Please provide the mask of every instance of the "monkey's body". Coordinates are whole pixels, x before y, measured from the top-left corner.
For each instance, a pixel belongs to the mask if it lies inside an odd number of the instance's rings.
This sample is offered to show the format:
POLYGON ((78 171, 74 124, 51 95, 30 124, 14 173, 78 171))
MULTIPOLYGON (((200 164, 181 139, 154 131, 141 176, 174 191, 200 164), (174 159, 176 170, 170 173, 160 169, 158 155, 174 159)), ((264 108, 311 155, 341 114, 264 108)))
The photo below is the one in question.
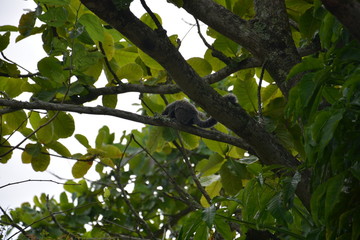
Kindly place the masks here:
MULTIPOLYGON (((200 119, 200 117, 201 113, 196 109, 194 105, 184 100, 180 100, 172 103, 167 106, 161 115, 165 115, 172 119, 174 119, 179 123, 188 126, 194 125, 194 124, 202 128, 209 128, 213 126, 217 123, 217 120, 212 117, 209 118, 205 120, 200 119)), ((236 97, 230 94, 225 96, 230 102, 235 103, 236 103, 236 97)))

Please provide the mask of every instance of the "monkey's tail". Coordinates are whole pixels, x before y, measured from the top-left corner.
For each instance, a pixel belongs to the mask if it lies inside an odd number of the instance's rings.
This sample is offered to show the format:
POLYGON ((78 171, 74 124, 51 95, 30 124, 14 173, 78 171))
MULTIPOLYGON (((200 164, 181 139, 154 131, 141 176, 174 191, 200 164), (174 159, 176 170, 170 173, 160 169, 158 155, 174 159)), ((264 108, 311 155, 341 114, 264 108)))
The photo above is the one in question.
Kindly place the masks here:
POLYGON ((213 126, 217 123, 217 120, 211 117, 210 118, 206 120, 196 119, 194 123, 195 124, 202 128, 209 128, 213 126))

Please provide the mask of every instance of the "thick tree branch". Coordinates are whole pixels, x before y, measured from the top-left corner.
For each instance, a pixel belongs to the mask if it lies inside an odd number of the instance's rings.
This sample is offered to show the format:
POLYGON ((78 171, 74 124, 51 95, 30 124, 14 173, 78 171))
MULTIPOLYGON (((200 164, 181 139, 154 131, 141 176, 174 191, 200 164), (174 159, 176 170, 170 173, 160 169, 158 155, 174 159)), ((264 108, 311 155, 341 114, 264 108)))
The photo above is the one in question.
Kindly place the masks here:
POLYGON ((326 8, 328 10, 345 26, 356 39, 360 42, 360 33, 359 29, 360 17, 360 2, 356 0, 346 0, 348 1, 340 0, 322 0, 322 2, 326 8))
POLYGON ((295 78, 286 83, 286 78, 287 74, 294 65, 300 62, 300 57, 297 51, 291 35, 290 27, 285 5, 283 0, 260 0, 254 2, 256 13, 256 17, 250 21, 246 21, 242 19, 234 13, 211 0, 184 0, 183 8, 195 17, 225 36, 244 47, 262 62, 267 61, 267 67, 266 69, 275 81, 285 96, 287 96, 290 89, 299 79, 295 78))
MULTIPOLYGON (((127 9, 117 10, 111 0, 105 0, 100 4, 95 0, 81 0, 81 2, 98 16, 115 28, 134 44, 143 51, 153 58, 165 68, 173 79, 182 90, 186 94, 212 116, 227 127, 246 140, 263 164, 269 165, 274 164, 280 164, 295 170, 300 164, 279 142, 274 136, 269 133, 259 124, 252 118, 238 105, 232 104, 220 95, 204 81, 199 76, 189 65, 167 37, 154 31, 142 22, 127 9)), ((287 62, 287 54, 291 55, 292 51, 283 51, 288 50, 284 42, 277 42, 275 46, 283 52, 272 55, 276 58, 270 58, 271 65, 278 67, 284 80, 289 68, 293 66, 294 62, 286 63, 286 67, 280 67, 284 63, 283 56, 287 62), (279 59, 280 63, 276 63, 276 59, 279 59)), ((309 196, 308 173, 303 173, 303 181, 299 183, 297 193, 305 206, 309 207, 309 196)), ((228 20, 240 21, 239 25, 243 26, 246 22, 226 14, 225 10, 221 9, 222 17, 228 20)), ((184 1, 184 7, 188 2, 199 3, 207 3, 213 6, 215 2, 204 0, 196 1, 184 1)), ((273 37, 283 36, 284 33, 282 28, 282 32, 273 37)), ((207 5, 199 4, 202 8, 207 9, 207 5)), ((298 56, 295 46, 294 48, 294 55, 298 56)), ((266 49, 272 47, 265 44, 266 49)), ((254 36, 248 36, 251 41, 254 36)), ((237 31, 236 34, 240 35, 241 31, 237 31)), ((214 12, 214 9, 209 9, 209 11, 214 12)), ((219 13, 214 13, 216 18, 219 13)), ((249 33, 244 30, 246 35, 249 33)), ((209 12, 205 14, 210 16, 209 12)), ((258 42, 255 38, 254 41, 258 42)))

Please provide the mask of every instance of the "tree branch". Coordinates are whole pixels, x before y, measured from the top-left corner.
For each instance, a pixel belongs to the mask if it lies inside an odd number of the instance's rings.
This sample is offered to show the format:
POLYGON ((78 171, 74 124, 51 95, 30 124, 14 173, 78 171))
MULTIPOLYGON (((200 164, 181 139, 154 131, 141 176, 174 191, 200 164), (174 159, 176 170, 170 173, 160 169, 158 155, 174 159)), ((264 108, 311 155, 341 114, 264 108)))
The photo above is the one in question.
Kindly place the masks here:
MULTIPOLYGON (((70 100, 64 102, 66 103, 81 104, 95 100, 98 97, 104 95, 109 95, 125 93, 130 92, 147 93, 160 94, 172 94, 181 92, 181 88, 180 88, 175 84, 167 84, 154 86, 139 84, 120 84, 122 85, 112 87, 94 88, 89 88, 87 89, 89 93, 83 96, 74 97, 70 100)), ((224 79, 234 73, 240 70, 257 67, 261 67, 261 62, 255 58, 248 58, 237 63, 233 62, 230 65, 223 68, 216 72, 203 77, 203 80, 208 83, 211 84, 218 82, 224 79)))
MULTIPOLYGON (((250 116, 246 112, 241 106, 231 103, 221 96, 202 79, 187 62, 167 37, 158 33, 139 20, 129 9, 118 10, 112 0, 103 0, 101 4, 96 0, 80 0, 84 5, 117 30, 144 52, 154 59, 165 68, 171 77, 186 95, 200 106, 208 113, 244 139, 254 151, 262 163, 267 165, 280 164, 295 170, 301 163, 285 149, 273 135, 268 132, 250 116)), ((209 0, 200 0, 196 1, 184 0, 184 8, 194 5, 194 16, 205 22, 228 21, 229 26, 220 25, 216 26, 232 30, 237 22, 239 31, 233 31, 234 34, 248 40, 249 47, 254 46, 250 42, 262 44, 262 50, 273 57, 269 59, 268 71, 277 81, 279 87, 284 91, 287 87, 281 85, 285 80, 288 71, 300 59, 291 36, 288 21, 279 27, 273 26, 268 31, 269 26, 262 33, 262 39, 257 39, 253 32, 248 29, 252 25, 233 14, 229 11, 209 0), (208 17, 205 17, 196 11, 200 11, 208 17), (290 33, 288 35, 284 34, 284 30, 290 33)), ((308 181, 309 174, 304 172, 302 180, 298 186, 297 193, 305 206, 309 207, 310 195, 308 181)), ((153 126, 163 122, 159 117, 153 119, 141 116, 140 119, 154 123, 153 126)), ((276 4, 280 7, 279 11, 286 11, 283 1, 276 0, 276 4)), ((100 114, 110 115, 110 109, 101 108, 100 114)), ((126 113, 126 117, 134 119, 133 115, 126 113)), ((173 125, 180 130, 179 126, 173 125)))
MULTIPOLYGON (((205 138, 230 144, 249 151, 254 152, 248 144, 247 144, 240 138, 228 135, 218 131, 212 130, 207 130, 195 127, 189 126, 185 126, 177 123, 169 119, 161 117, 152 117, 140 115, 125 111, 104 107, 100 106, 94 107, 89 107, 67 104, 61 104, 51 103, 40 101, 30 102, 26 102, 14 100, 10 100, 0 99, 0 106, 5 106, 9 107, 14 110, 25 109, 29 110, 38 109, 46 110, 63 111, 81 113, 96 115, 103 115, 112 116, 128 120, 151 125, 158 126, 162 126, 169 127, 193 134, 201 137, 205 138)), ((0 108, 0 115, 4 114, 0 108)))
POLYGON ((82 185, 80 184, 63 183, 52 180, 33 179, 27 179, 29 180, 24 180, 16 182, 10 183, 0 186, 0 189, 13 185, 15 185, 27 182, 49 182, 57 184, 66 185, 82 185))

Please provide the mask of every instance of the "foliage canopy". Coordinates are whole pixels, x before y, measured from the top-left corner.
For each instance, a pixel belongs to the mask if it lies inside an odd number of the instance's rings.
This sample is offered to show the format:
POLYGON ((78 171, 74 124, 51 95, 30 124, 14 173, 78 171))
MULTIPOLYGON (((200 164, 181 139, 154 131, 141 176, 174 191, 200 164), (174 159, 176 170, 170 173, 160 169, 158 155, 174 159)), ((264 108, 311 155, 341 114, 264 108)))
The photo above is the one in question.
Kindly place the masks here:
POLYGON ((160 15, 153 13, 144 0, 140 1, 147 13, 138 19, 130 10, 132 0, 35 0, 37 8, 22 15, 18 26, 0 25, 0 49, 1 133, 0 160, 3 165, 11 160, 13 151, 22 151, 22 163, 31 165, 34 171, 45 171, 54 155, 74 160, 72 171, 74 179, 67 181, 58 201, 44 194, 34 197, 34 204, 25 203, 20 207, 6 212, 3 208, 0 221, 3 237, 16 228, 19 239, 291 239, 360 239, 360 130, 359 122, 360 92, 360 51, 358 30, 360 7, 359 1, 281 0, 196 0, 176 0, 166 3, 182 8, 195 17, 194 26, 200 28, 199 19, 208 27, 206 33, 212 44, 203 40, 208 49, 203 56, 185 60, 181 55, 182 47, 177 35, 168 36, 160 15), (94 144, 83 135, 76 134, 75 121, 70 112, 118 117, 146 124, 145 128, 117 137, 106 125, 99 130, 94 144), (168 103, 187 98, 220 122, 213 129, 202 129, 192 126, 185 126, 159 115, 168 103), (46 56, 37 63, 37 73, 27 72, 6 56, 11 34, 17 35, 16 42, 40 33, 46 56), (138 92, 141 98, 140 115, 123 111, 117 101, 119 93, 138 92), (85 147, 83 152, 73 153, 59 140, 74 138, 85 147), (90 168, 95 168, 100 179, 88 182, 84 177, 90 168), (239 99, 236 105, 221 96, 233 93, 239 99), (91 107, 83 105, 100 98, 102 106, 91 107), (108 81, 102 88, 94 86, 102 76, 108 81), (18 101, 24 92, 32 94, 28 101, 18 101), (17 143, 13 136, 15 132, 22 133, 23 140, 17 143))

